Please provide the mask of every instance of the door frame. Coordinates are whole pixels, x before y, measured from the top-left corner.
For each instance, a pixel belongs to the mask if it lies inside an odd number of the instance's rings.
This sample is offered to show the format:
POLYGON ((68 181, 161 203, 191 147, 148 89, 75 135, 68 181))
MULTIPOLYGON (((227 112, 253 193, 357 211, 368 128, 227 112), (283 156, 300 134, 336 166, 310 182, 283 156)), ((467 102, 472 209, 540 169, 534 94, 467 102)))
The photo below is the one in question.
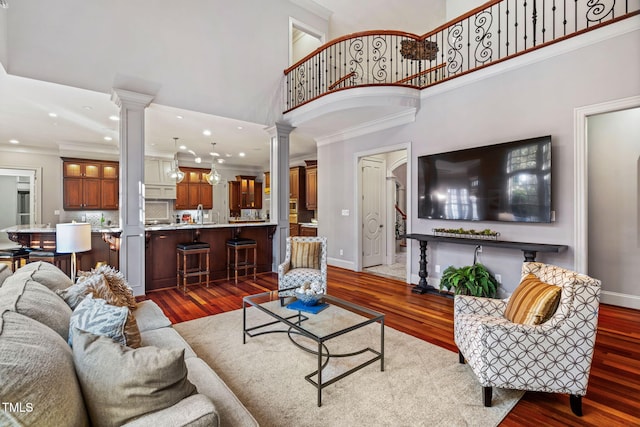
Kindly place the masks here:
POLYGON ((41 200, 42 190, 41 186, 43 181, 39 178, 42 176, 42 167, 30 167, 8 166, 0 164, 0 170, 2 170, 2 175, 9 176, 29 176, 30 180, 29 185, 31 195, 30 208, 32 210, 31 221, 32 226, 41 222, 42 214, 41 210, 42 208, 41 200))
MULTIPOLYGON (((587 273, 588 269, 588 154, 588 140, 587 123, 590 116, 598 115, 640 107, 640 96, 631 97, 582 107, 574 108, 574 131, 575 139, 574 162, 575 166, 574 197, 574 271, 587 273)), ((604 291, 602 291, 601 302, 640 310, 640 298, 604 291)))
MULTIPOLYGON (((356 243, 353 258, 355 261, 355 272, 362 272, 362 229, 361 225, 362 207, 362 174, 359 166, 362 158, 402 150, 406 150, 407 166, 407 183, 406 187, 407 197, 407 234, 412 228, 412 214, 413 194, 412 175, 413 163, 411 147, 411 143, 407 142, 354 153, 353 158, 353 165, 354 177, 353 181, 355 186, 354 191, 356 202, 354 205, 355 212, 353 214, 352 224, 355 231, 355 237, 356 243)), ((410 283, 410 277, 412 261, 412 245, 407 245, 407 251, 406 274, 406 283, 410 283)), ((385 227, 389 227, 389 219, 387 217, 385 227)))

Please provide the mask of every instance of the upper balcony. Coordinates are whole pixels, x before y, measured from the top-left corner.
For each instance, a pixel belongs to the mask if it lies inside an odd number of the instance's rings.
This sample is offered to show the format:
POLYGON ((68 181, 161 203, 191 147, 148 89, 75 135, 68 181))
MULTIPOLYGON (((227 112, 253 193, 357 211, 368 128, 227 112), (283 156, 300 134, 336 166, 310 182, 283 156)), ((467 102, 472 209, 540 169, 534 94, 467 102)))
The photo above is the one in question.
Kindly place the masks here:
MULTIPOLYGON (((371 31, 351 34, 335 40, 319 48, 286 70, 283 91, 285 118, 296 116, 295 122, 303 122, 311 117, 317 118, 330 113, 356 107, 376 107, 380 109, 379 117, 408 109, 418 109, 421 90, 482 69, 625 19, 640 14, 640 0, 493 0, 421 36, 398 31, 371 31), (361 102, 355 101, 365 93, 355 88, 387 87, 376 97, 369 92, 361 102), (333 95, 341 106, 331 105, 327 95, 333 95)), ((340 119, 335 113, 330 120, 340 119)))

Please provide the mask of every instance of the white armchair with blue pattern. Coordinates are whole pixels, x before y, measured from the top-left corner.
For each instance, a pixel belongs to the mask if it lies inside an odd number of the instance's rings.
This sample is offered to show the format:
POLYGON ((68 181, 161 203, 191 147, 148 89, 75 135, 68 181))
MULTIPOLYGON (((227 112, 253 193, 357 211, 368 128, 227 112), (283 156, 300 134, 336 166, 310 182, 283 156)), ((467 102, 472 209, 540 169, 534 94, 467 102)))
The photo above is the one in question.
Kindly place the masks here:
POLYGON ((576 415, 582 415, 581 397, 586 394, 596 335, 601 284, 599 280, 560 267, 534 262, 524 262, 522 269, 522 278, 532 273, 541 281, 561 288, 559 305, 550 319, 543 323, 535 325, 511 323, 504 315, 507 301, 460 295, 455 295, 454 310, 454 338, 459 351, 460 363, 467 362, 483 387, 484 406, 491 406, 492 387, 569 394, 571 408, 576 415))
POLYGON ((326 237, 306 237, 297 236, 286 238, 286 252, 284 262, 278 266, 278 289, 282 291, 278 294, 283 302, 284 297, 295 295, 293 290, 284 290, 299 287, 306 282, 310 282, 319 281, 325 294, 327 287, 327 241, 326 237), (319 250, 317 262, 318 269, 305 267, 299 267, 292 263, 292 244, 303 243, 311 243, 314 242, 319 242, 319 250))

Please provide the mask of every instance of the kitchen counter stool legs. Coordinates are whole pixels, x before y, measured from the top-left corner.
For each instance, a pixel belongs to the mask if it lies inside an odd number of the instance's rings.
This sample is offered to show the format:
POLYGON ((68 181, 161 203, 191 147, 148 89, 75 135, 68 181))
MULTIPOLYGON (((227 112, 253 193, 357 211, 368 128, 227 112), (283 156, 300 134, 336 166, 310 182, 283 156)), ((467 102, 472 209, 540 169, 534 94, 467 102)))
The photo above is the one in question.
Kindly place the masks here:
POLYGON ((244 275, 247 275, 248 271, 253 269, 253 275, 254 281, 256 280, 257 264, 257 242, 251 239, 237 238, 227 240, 226 244, 227 250, 227 280, 230 280, 230 270, 234 271, 235 284, 237 285, 238 281, 238 274, 239 270, 244 270, 244 275), (241 252, 244 255, 241 259, 241 252))
POLYGON ((183 293, 187 293, 187 287, 190 277, 198 277, 198 284, 203 284, 202 276, 205 276, 205 283, 207 287, 209 286, 210 274, 210 244, 203 242, 189 242, 185 243, 181 243, 177 245, 177 286, 182 287, 183 293))

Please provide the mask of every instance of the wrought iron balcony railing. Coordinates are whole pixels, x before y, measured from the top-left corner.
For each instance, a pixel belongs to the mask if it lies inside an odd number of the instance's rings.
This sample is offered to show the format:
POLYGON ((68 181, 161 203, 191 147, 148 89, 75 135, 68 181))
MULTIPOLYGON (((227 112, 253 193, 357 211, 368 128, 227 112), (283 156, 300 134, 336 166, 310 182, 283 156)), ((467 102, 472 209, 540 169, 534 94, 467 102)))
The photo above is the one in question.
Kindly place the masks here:
POLYGON ((422 89, 598 28, 640 14, 640 0, 493 0, 422 36, 398 31, 371 31, 352 34, 335 40, 319 48, 285 71, 284 100, 286 112, 327 94, 354 87, 392 85, 422 89))

